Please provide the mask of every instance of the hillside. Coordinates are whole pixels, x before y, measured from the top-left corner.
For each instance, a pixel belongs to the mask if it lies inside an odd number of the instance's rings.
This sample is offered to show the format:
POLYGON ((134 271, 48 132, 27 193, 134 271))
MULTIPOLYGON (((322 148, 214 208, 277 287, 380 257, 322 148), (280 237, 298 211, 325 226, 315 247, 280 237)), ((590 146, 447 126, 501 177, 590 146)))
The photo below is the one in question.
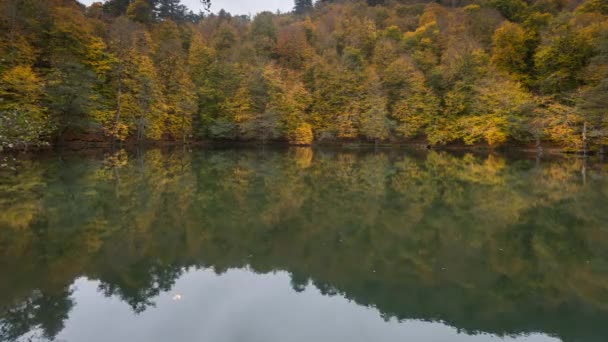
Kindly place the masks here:
POLYGON ((219 14, 191 13, 177 0, 116 0, 85 6, 73 0, 1 0, 0 19, 0 148, 21 148, 66 143, 75 139, 106 142, 233 140, 238 141, 281 141, 297 144, 341 140, 364 140, 372 142, 405 142, 413 140, 438 145, 453 143, 499 145, 511 142, 557 144, 567 150, 600 150, 608 141, 608 1, 604 0, 489 0, 424 2, 379 0, 357 1, 296 1, 293 13, 261 13, 253 17, 232 15, 222 10, 219 14))

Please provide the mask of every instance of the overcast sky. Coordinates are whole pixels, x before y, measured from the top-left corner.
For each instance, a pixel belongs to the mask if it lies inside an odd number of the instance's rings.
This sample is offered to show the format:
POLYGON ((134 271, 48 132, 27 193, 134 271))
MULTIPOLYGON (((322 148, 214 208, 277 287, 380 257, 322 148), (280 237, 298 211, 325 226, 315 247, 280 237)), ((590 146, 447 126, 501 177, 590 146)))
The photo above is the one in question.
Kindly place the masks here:
MULTIPOLYGON (((217 13, 220 9, 224 9, 232 14, 254 14, 266 10, 274 12, 277 10, 281 10, 281 12, 285 12, 290 11, 293 7, 293 0, 211 0, 212 4, 211 11, 217 13)), ((202 7, 199 0, 182 0, 181 2, 186 5, 191 9, 196 12, 202 7)), ((81 2, 88 5, 98 0, 78 0, 81 2)))

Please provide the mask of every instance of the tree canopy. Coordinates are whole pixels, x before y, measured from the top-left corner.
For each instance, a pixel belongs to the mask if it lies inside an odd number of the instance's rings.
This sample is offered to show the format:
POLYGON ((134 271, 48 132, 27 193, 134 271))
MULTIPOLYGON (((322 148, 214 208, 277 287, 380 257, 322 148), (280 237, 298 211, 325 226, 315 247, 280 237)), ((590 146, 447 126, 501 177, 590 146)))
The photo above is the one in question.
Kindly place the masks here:
POLYGON ((233 15, 225 11, 193 13, 178 0, 111 0, 86 7, 74 0, 4 0, 0 14, 0 79, 0 143, 2 147, 23 147, 76 140, 142 142, 146 140, 170 140, 183 141, 223 139, 291 142, 298 144, 336 140, 345 141, 396 142, 419 141, 432 145, 457 143, 496 146, 511 142, 549 142, 570 150, 602 149, 608 140, 608 116, 605 91, 608 83, 608 15, 603 0, 573 1, 522 0, 420 1, 295 1, 293 13, 262 12, 254 16, 233 15))

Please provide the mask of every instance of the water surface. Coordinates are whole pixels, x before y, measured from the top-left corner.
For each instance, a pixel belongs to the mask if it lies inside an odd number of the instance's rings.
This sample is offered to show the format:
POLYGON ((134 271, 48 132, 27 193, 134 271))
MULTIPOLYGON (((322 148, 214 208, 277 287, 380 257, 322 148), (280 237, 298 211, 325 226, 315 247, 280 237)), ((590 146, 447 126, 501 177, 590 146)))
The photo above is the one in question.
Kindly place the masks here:
POLYGON ((608 341, 608 170, 605 164, 574 157, 546 158, 492 154, 478 155, 393 150, 354 151, 299 148, 295 149, 244 149, 61 153, 4 159, 0 174, 0 341, 261 341, 608 341))

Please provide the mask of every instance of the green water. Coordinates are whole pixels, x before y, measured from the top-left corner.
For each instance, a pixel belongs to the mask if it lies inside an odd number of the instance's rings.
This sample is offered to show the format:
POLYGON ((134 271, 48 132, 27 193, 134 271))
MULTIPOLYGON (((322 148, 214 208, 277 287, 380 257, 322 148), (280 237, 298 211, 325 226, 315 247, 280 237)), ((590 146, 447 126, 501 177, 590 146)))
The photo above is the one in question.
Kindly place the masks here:
POLYGON ((575 157, 543 158, 393 150, 364 151, 262 148, 119 152, 50 153, 2 159, 0 171, 0 341, 66 341, 71 342, 142 341, 281 342, 290 341, 608 341, 608 165, 575 157))

